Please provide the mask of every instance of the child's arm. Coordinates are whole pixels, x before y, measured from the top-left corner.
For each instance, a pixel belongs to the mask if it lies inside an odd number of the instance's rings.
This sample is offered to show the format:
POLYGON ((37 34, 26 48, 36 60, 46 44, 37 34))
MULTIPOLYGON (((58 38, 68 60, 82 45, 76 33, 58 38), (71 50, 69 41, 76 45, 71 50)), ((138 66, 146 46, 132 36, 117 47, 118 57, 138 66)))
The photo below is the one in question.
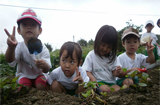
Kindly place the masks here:
MULTIPOLYGON (((138 68, 139 67, 135 67, 130 69, 128 69, 125 73, 120 66, 116 66, 118 67, 112 72, 113 74, 113 76, 121 78, 125 77, 125 75, 128 75, 126 74, 134 70, 138 70, 138 68)), ((138 71, 138 72, 139 72, 140 71, 138 71)))
POLYGON ((34 60, 36 64, 37 68, 42 69, 42 72, 47 73, 49 71, 50 67, 43 59, 38 59, 40 60, 34 60))
POLYGON ((148 41, 147 44, 147 52, 148 56, 146 60, 146 63, 151 63, 151 64, 155 62, 155 57, 154 56, 153 49, 156 48, 152 45, 151 44, 151 43, 153 39, 151 39, 151 40, 148 45, 148 41))
POLYGON ((92 74, 91 72, 87 71, 87 75, 90 79, 90 81, 96 81, 96 79, 92 74))
POLYGON ((72 80, 74 81, 78 81, 78 87, 76 90, 76 94, 79 94, 80 92, 86 90, 82 87, 84 87, 84 85, 80 85, 79 87, 79 84, 82 84, 84 82, 82 77, 79 71, 78 72, 78 67, 76 67, 76 77, 72 80))
POLYGON ((15 27, 14 25, 12 35, 6 30, 8 29, 4 29, 4 30, 8 37, 7 41, 8 47, 6 51, 5 56, 6 61, 10 63, 14 61, 15 59, 15 49, 17 45, 17 42, 15 36, 15 27))

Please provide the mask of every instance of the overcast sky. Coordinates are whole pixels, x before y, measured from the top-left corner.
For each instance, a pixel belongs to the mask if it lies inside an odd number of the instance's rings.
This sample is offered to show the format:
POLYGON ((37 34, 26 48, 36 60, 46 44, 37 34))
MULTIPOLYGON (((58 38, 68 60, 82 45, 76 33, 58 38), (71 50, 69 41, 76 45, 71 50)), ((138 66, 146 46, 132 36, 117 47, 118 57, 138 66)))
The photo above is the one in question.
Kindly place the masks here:
MULTIPOLYGON (((152 31, 156 34, 160 34, 160 30, 157 26, 157 21, 160 17, 160 0, 0 0, 0 52, 5 52, 7 46, 6 41, 8 36, 5 34, 4 29, 5 27, 11 34, 14 26, 18 27, 16 21, 20 13, 22 13, 26 8, 31 8, 41 17, 42 21, 42 29, 43 29, 42 33, 39 37, 43 43, 47 43, 51 44, 54 50, 58 48, 59 49, 64 42, 69 41, 73 41, 73 35, 74 37, 74 41, 77 41, 81 39, 88 41, 95 38, 96 34, 100 27, 106 24, 110 25, 116 28, 116 30, 120 30, 126 26, 126 22, 130 19, 132 19, 132 23, 139 26, 142 24, 144 25, 147 20, 153 20, 155 26, 152 31)), ((16 37, 19 42, 23 41, 22 37, 16 32, 16 37)), ((146 32, 145 28, 143 28, 143 32, 146 32)))

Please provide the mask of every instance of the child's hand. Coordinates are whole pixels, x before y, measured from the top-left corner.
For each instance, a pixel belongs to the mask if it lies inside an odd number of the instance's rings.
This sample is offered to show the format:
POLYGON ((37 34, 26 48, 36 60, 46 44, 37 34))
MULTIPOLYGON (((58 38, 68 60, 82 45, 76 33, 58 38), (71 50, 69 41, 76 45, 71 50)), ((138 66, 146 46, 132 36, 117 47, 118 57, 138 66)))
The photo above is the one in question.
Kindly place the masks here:
POLYGON ((38 60, 34 60, 37 67, 37 68, 41 69, 45 68, 46 62, 44 60, 40 59, 38 60))
POLYGON ((7 42, 8 46, 12 48, 15 48, 17 44, 17 42, 15 36, 15 27, 14 25, 12 35, 6 30, 8 29, 4 29, 4 30, 8 37, 7 42))
POLYGON ((135 67, 131 69, 134 70, 138 71, 138 73, 140 73, 142 72, 138 70, 139 68, 138 67, 135 67))
POLYGON ((153 52, 153 48, 154 50, 155 46, 151 45, 151 43, 153 39, 151 39, 151 41, 146 43, 147 47, 147 53, 149 53, 153 52))
POLYGON ((117 73, 121 73, 119 74, 123 73, 123 71, 121 67, 119 66, 117 66, 116 69, 117 73))
POLYGON ((83 80, 82 75, 81 77, 79 70, 78 72, 78 67, 76 67, 76 77, 72 80, 74 81, 78 81, 79 84, 82 84, 83 82, 83 80))

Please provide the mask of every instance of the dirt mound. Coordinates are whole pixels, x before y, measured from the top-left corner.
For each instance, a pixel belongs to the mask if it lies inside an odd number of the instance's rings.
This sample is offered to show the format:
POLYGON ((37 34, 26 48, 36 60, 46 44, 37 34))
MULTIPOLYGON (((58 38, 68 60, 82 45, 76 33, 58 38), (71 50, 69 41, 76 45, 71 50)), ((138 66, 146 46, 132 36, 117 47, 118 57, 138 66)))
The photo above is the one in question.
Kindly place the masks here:
MULTIPOLYGON (((140 89, 136 89, 135 87, 131 87, 120 91, 107 94, 107 96, 106 97, 102 96, 99 97, 107 102, 106 105, 159 105, 160 103, 160 70, 156 69, 158 70, 150 70, 149 73, 151 79, 151 83, 146 87, 144 87, 140 89)), ((67 95, 65 94, 52 93, 51 91, 43 91, 37 90, 33 88, 24 94, 20 93, 9 100, 8 101, 6 105, 54 105, 88 105, 104 105, 104 103, 98 103, 100 102, 95 100, 89 101, 87 100, 83 98, 83 99, 79 97, 67 95)), ((3 105, 5 105, 4 103, 3 105)))

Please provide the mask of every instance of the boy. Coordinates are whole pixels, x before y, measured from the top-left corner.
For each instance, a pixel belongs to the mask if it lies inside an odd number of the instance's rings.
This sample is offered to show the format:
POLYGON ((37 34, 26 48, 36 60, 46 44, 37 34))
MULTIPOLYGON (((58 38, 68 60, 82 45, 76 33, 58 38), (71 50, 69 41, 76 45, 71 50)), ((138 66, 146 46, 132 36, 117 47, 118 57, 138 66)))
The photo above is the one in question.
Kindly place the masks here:
POLYGON ((133 80, 129 78, 125 78, 125 75, 131 71, 133 70, 137 70, 142 66, 146 67, 146 66, 150 64, 148 63, 153 63, 155 62, 154 57, 153 51, 154 47, 155 46, 151 45, 152 39, 148 44, 148 42, 146 43, 147 47, 147 50, 148 56, 146 56, 142 54, 136 54, 136 52, 139 46, 140 42, 140 38, 138 30, 135 29, 131 27, 130 27, 124 31, 121 40, 122 38, 122 44, 126 51, 122 54, 118 56, 118 60, 121 65, 122 68, 127 68, 127 72, 123 72, 123 71, 121 72, 122 76, 121 78, 117 78, 117 81, 116 81, 119 86, 125 85, 129 86, 129 85, 133 84, 133 80))
MULTIPOLYGON (((148 20, 145 24, 145 29, 146 27, 147 32, 142 34, 141 38, 141 42, 144 42, 142 40, 150 35, 151 39, 153 39, 151 44, 155 46, 154 50, 153 51, 155 58, 155 63, 157 59, 158 61, 159 57, 157 53, 157 46, 160 46, 156 41, 158 40, 157 36, 153 33, 151 32, 154 27, 154 22, 152 20, 148 20)), ((145 43, 141 43, 142 46, 146 46, 146 41, 145 43)), ((147 51, 145 51, 145 54, 148 55, 147 51)), ((149 43, 149 42, 148 41, 148 43, 149 43)), ((147 49, 147 48, 146 47, 146 49, 147 49)))
MULTIPOLYGON (((29 88, 34 87, 35 87, 40 90, 46 90, 46 80, 44 76, 43 77, 43 73, 47 73, 51 67, 49 51, 44 44, 43 47, 42 51, 39 55, 40 59, 39 60, 35 60, 35 56, 34 55, 29 53, 27 46, 27 43, 29 39, 33 37, 37 37, 41 34, 42 30, 41 25, 41 20, 35 12, 31 9, 27 9, 21 14, 17 20, 18 27, 17 30, 24 40, 23 42, 17 42, 15 35, 15 26, 13 27, 13 31, 11 35, 5 28, 5 31, 8 36, 7 42, 8 46, 8 47, 5 54, 6 61, 8 62, 10 66, 14 67, 18 62, 17 68, 16 77, 19 77, 17 82, 29 88)), ((20 86, 19 90, 21 88, 20 86)))
POLYGON ((78 85, 84 83, 82 82, 87 82, 89 81, 89 77, 87 75, 86 71, 81 68, 83 67, 80 67, 82 60, 81 62, 82 56, 82 51, 81 46, 74 42, 67 42, 63 44, 60 50, 60 56, 59 54, 60 62, 60 67, 59 67, 52 71, 47 80, 47 82, 51 85, 51 89, 53 92, 62 93, 66 93, 72 95, 77 95, 82 91, 84 91, 83 85, 80 86, 78 85))

